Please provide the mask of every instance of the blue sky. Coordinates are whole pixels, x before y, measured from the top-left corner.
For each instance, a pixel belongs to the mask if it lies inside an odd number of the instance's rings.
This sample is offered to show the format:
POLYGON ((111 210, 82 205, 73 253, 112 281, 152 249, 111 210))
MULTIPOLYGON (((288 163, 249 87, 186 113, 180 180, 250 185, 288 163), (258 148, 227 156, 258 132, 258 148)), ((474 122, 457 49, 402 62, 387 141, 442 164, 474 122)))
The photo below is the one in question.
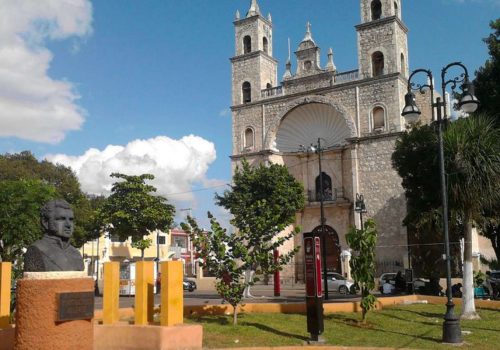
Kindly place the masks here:
MULTIPOLYGON (((193 213, 201 219, 208 209, 227 219, 225 214, 213 206, 213 192, 222 190, 230 180, 231 120, 229 109, 231 83, 229 58, 234 55, 234 16, 237 9, 245 16, 251 0, 98 0, 91 2, 87 0, 0 0, 0 153, 30 150, 39 158, 46 157, 75 167, 85 191, 105 193, 110 183, 106 174, 112 171, 141 172, 148 171, 157 174, 156 187, 180 208, 193 208, 193 213)), ((488 23, 500 14, 500 0, 404 0, 402 6, 402 18, 408 27, 410 69, 430 68, 438 78, 443 66, 453 61, 462 61, 472 74, 487 58, 487 49, 481 39, 490 33, 488 23)), ((357 61, 355 25, 360 23, 359 0, 258 0, 263 15, 271 12, 274 26, 274 55, 280 62, 278 76, 282 77, 290 39, 293 52, 304 35, 306 22, 311 21, 313 37, 322 50, 322 64, 326 64, 326 54, 329 47, 333 47, 335 63, 339 71, 357 69, 357 61)))

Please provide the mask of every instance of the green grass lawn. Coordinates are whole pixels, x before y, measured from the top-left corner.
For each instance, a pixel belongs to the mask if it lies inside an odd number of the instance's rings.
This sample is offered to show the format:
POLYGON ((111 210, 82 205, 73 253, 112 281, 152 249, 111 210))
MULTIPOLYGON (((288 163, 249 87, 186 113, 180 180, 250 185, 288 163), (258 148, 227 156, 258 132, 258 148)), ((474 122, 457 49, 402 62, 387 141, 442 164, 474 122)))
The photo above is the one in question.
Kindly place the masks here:
MULTIPOLYGON (((445 305, 420 305, 397 306, 379 311, 373 311, 368 314, 368 321, 366 325, 359 325, 360 314, 352 313, 329 314, 324 317, 325 330, 323 337, 328 345, 347 346, 369 346, 426 349, 449 349, 455 347, 441 344, 443 315, 445 311, 445 305)), ((239 314, 237 327, 232 325, 232 315, 224 316, 218 316, 208 315, 187 319, 187 323, 198 323, 203 325, 203 347, 207 348, 302 345, 310 337, 306 330, 306 316, 295 314, 255 314, 239 314)), ((478 310, 482 319, 478 321, 461 321, 462 330, 471 333, 463 336, 465 344, 459 349, 500 349, 500 311, 492 310, 478 310)))

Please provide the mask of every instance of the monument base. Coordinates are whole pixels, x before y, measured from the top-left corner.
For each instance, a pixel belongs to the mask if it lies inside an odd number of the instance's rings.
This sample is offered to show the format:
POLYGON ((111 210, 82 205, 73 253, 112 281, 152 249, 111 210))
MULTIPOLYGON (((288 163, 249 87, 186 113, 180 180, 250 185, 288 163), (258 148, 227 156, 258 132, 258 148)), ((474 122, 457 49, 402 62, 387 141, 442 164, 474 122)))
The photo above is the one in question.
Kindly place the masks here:
MULTIPOLYGON (((84 349, 92 350, 93 346, 93 318, 60 321, 59 306, 59 294, 75 292, 94 292, 94 280, 79 272, 38 272, 36 273, 25 273, 25 277, 17 282, 17 302, 15 336, 15 350, 25 350, 84 349)), ((75 309, 71 310, 71 306, 67 306, 69 313, 74 313, 75 309)), ((75 308, 80 307, 76 304, 75 308)))
POLYGON ((134 350, 198 350, 202 349, 202 325, 179 325, 166 327, 162 326, 148 325, 133 325, 122 323, 109 325, 96 325, 94 331, 94 350, 119 350, 123 349, 134 350))

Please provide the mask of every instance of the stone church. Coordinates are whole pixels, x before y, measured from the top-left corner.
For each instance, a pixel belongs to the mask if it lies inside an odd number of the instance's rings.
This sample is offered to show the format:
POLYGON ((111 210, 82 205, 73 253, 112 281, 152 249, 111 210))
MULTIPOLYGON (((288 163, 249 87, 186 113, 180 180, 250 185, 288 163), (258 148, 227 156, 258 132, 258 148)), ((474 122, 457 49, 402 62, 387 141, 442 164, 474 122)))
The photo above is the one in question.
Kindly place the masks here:
MULTIPOLYGON (((251 163, 270 162, 286 165, 293 176, 305 186, 307 207, 296 215, 296 225, 300 225, 303 232, 320 231, 320 199, 323 195, 325 226, 329 236, 326 240, 327 270, 349 275, 347 260, 349 255, 345 236, 350 226, 360 227, 360 215, 354 210, 356 194, 363 194, 367 211, 362 217, 373 218, 378 226, 377 268, 379 272, 403 270, 408 263, 407 232, 401 222, 406 212, 406 202, 400 178, 390 164, 396 138, 405 127, 405 121, 401 116, 409 73, 408 60, 407 28, 401 17, 401 0, 360 0, 361 22, 354 27, 357 33, 358 60, 357 69, 344 72, 336 71, 332 49, 328 50, 326 64, 321 64, 320 48, 316 44, 308 22, 304 37, 296 49, 294 71, 289 57, 284 75, 278 79, 278 62, 273 56, 273 25, 271 15, 263 15, 256 0, 252 0, 247 14, 241 17, 238 11, 234 22, 235 34, 235 55, 231 58, 232 72, 232 135, 233 153, 231 157, 233 169, 244 157, 251 163), (309 147, 311 143, 317 148, 315 152, 309 147), (320 183, 320 160, 322 174, 320 183)), ((295 256, 295 265, 285 271, 292 279, 303 280, 303 251, 295 256)), ((302 235, 298 234, 290 244, 302 246, 302 235)), ((429 118, 430 110, 422 112, 429 118)))

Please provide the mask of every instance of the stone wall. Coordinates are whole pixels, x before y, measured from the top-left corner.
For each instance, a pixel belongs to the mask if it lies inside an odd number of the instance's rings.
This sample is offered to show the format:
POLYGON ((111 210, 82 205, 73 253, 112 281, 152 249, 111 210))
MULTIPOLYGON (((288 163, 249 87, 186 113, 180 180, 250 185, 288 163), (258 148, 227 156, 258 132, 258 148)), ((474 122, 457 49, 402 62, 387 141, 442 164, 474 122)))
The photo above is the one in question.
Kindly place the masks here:
POLYGON ((406 201, 403 189, 401 185, 401 179, 391 165, 391 157, 398 134, 388 137, 373 137, 360 140, 358 149, 359 163, 359 179, 360 185, 359 192, 364 195, 366 206, 368 211, 364 218, 373 218, 377 224, 379 234, 377 245, 377 262, 382 263, 390 261, 400 263, 403 270, 403 265, 407 260, 407 241, 406 228, 402 225, 402 221, 406 214, 406 201))

